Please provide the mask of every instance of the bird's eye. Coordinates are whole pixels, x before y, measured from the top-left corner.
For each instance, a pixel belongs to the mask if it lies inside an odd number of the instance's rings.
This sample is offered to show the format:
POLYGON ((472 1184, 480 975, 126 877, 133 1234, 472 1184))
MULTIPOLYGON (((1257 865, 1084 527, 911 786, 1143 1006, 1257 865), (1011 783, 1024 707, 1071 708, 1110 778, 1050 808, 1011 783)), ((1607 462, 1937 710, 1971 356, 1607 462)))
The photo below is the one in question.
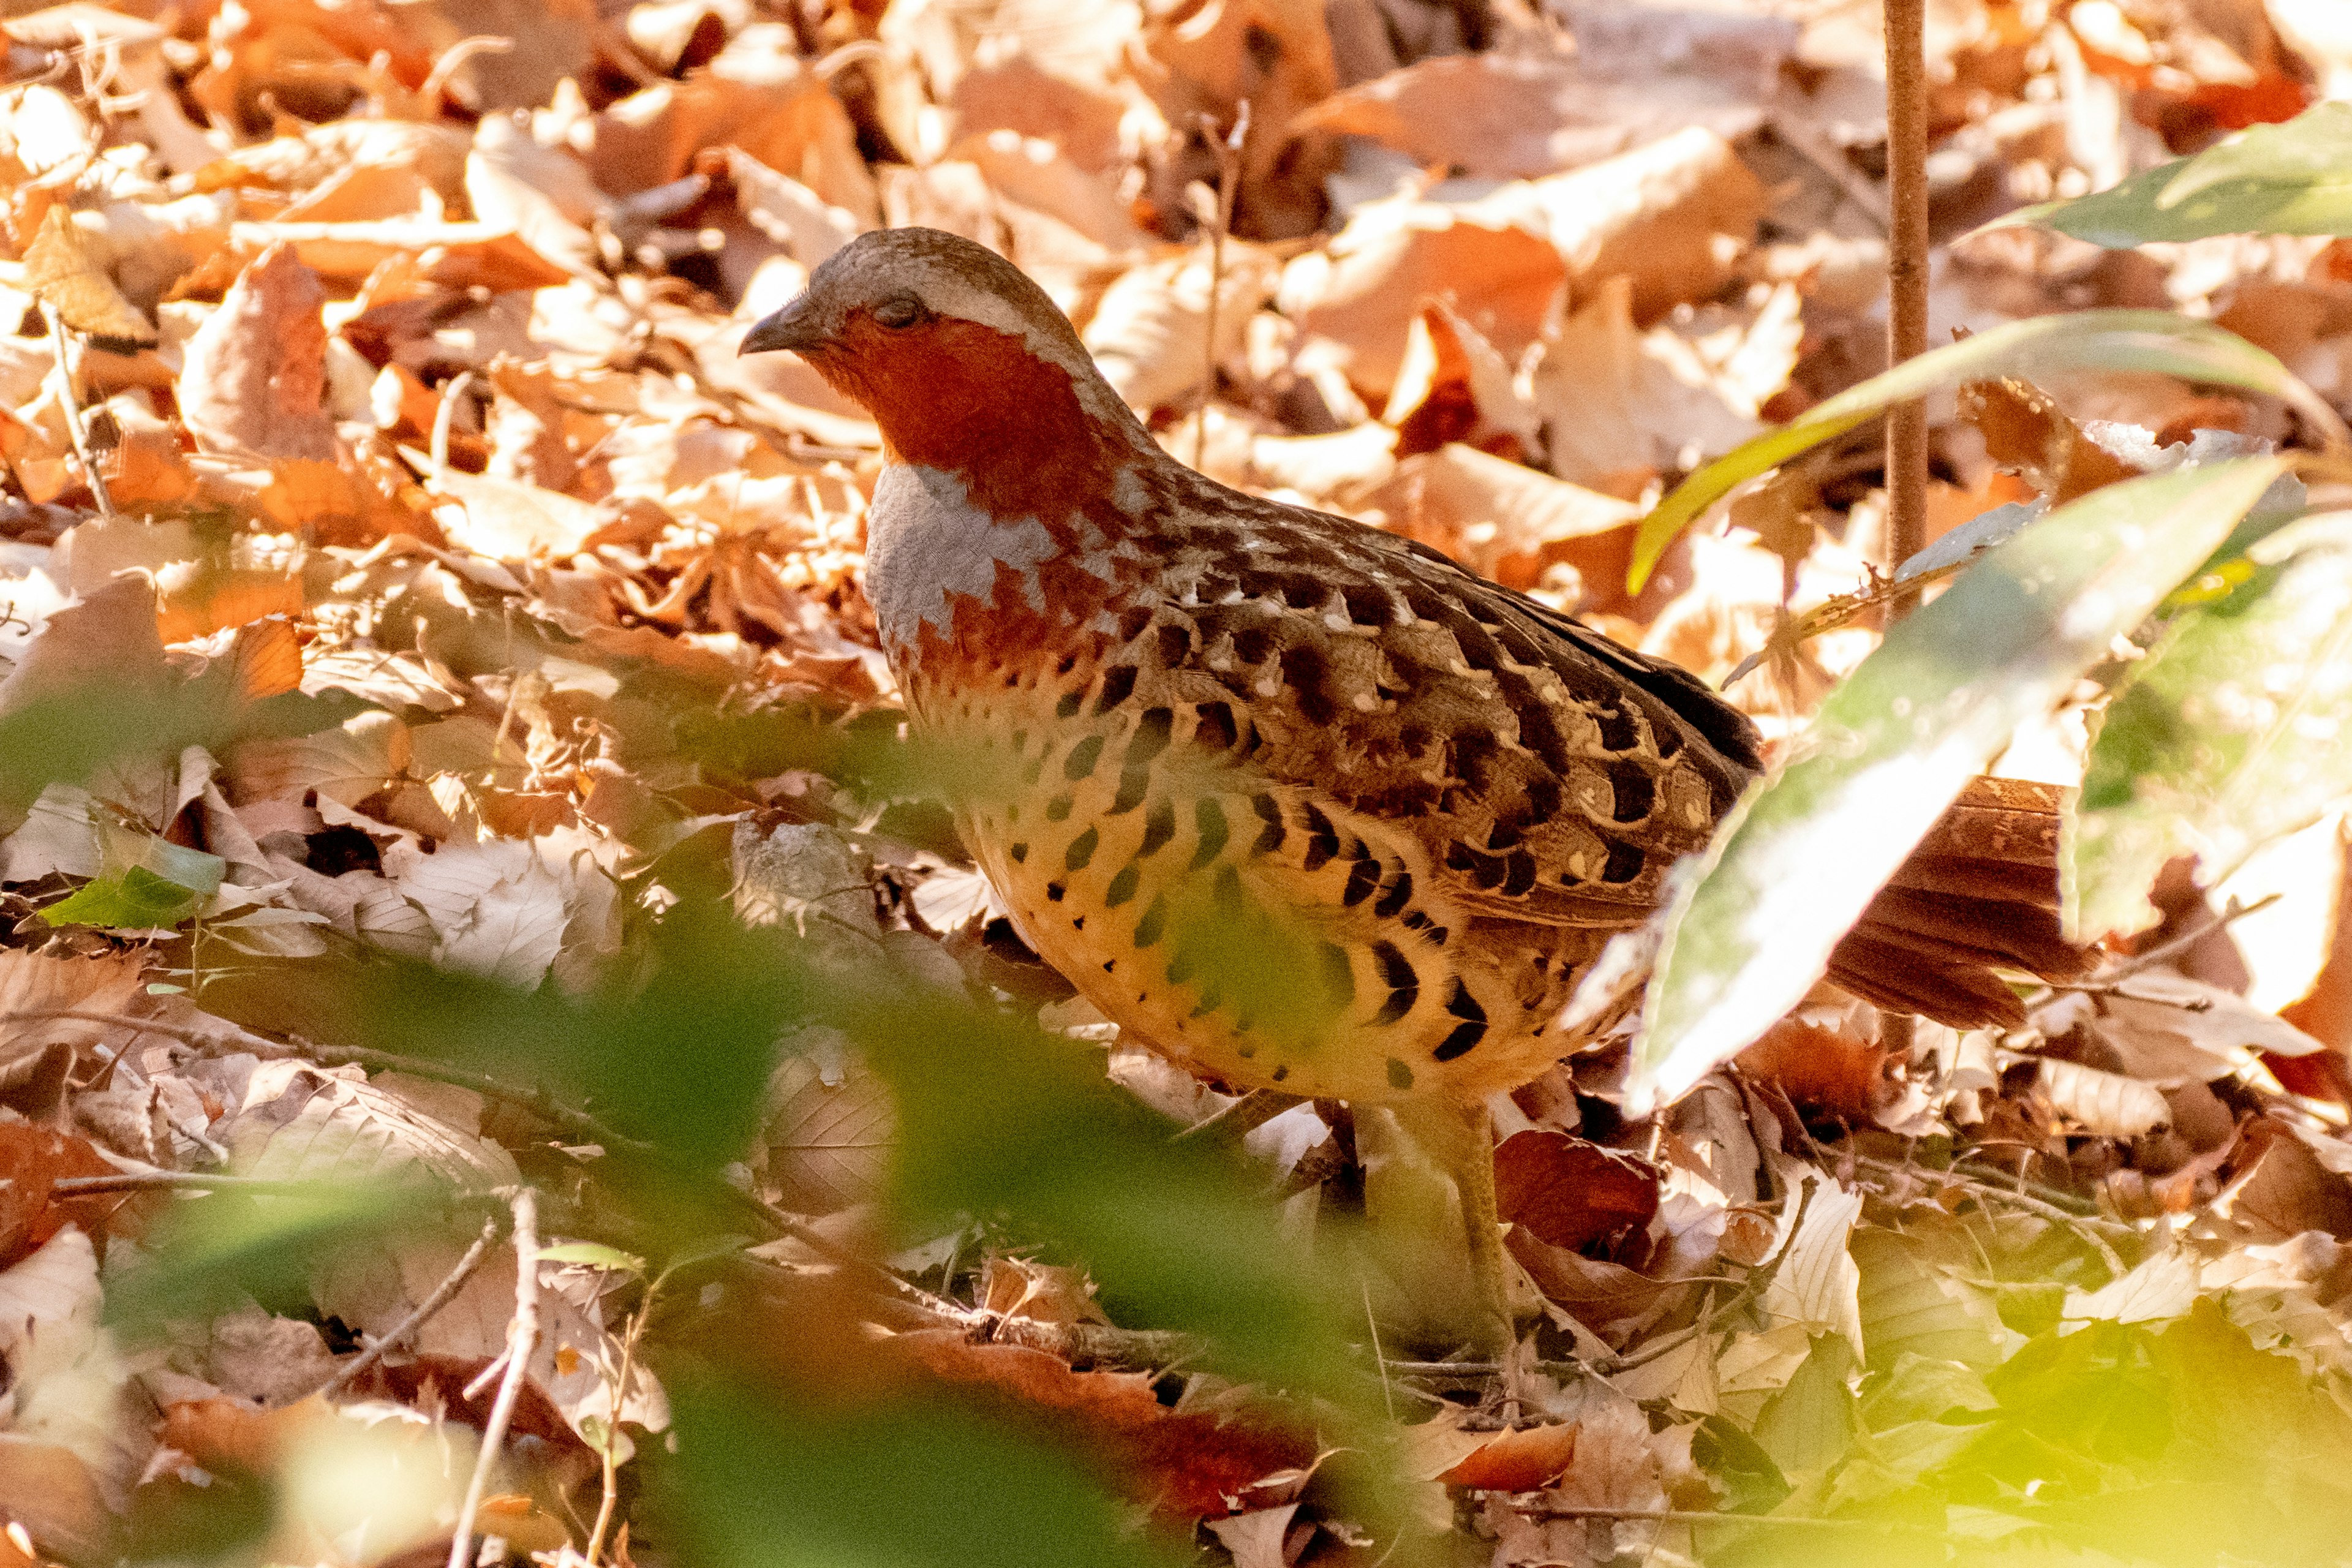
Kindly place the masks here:
POLYGON ((872 312, 875 320, 887 328, 896 330, 907 328, 920 321, 928 313, 920 301, 912 296, 902 294, 887 299, 875 307, 872 312))

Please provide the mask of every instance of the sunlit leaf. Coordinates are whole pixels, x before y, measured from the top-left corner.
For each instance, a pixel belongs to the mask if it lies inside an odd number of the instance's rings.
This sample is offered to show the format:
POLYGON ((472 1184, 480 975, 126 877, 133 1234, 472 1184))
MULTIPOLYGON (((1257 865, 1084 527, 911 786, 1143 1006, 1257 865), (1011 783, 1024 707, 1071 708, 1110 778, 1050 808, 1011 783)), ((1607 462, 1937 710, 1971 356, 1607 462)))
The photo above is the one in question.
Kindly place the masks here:
POLYGON ((573 1242, 541 1247, 534 1254, 539 1260, 586 1265, 616 1272, 643 1275, 646 1266, 645 1258, 600 1243, 573 1242))
POLYGON ((2105 716, 2090 755, 2074 847, 2077 905, 2070 923, 2089 933, 2136 929, 2156 918, 2145 895, 2166 860, 2193 853, 2208 886, 2224 877, 2259 846, 2304 826, 2352 789, 2352 513, 2307 518, 2258 543, 2249 555, 2253 573, 2223 596, 2184 611, 2149 658, 2136 664, 2105 716))
POLYGON ((2039 224, 2104 247, 2126 248, 2151 242, 2178 242, 2231 234, 2352 235, 2352 103, 2326 100, 2284 124, 2257 124, 2198 153, 2133 174, 2105 192, 2023 208, 1985 226, 1989 229, 2039 224))
POLYGON ((2334 409, 2268 353, 2213 324, 2161 311, 2104 310, 2036 317, 2010 322, 1916 357, 1818 405, 1795 420, 1748 442, 1687 478, 1640 523, 1628 584, 1638 590, 1676 534, 1737 486, 1863 423, 1895 404, 1971 381, 2008 375, 2034 380, 2081 370, 2166 374, 2191 381, 2231 385, 2279 397, 2313 422, 2339 450, 2351 437, 2334 409))
POLYGON ((2275 458, 2249 458, 2130 480, 2093 492, 1995 550, 1958 577, 1944 595, 1902 623, 1824 703, 1801 753, 1748 795, 1720 827, 1706 858, 1682 877, 1645 1001, 1645 1030, 1633 1066, 1638 1095, 1670 1099, 1747 1045, 1805 994, 1836 942, 1943 809, 2026 719, 2042 713, 2207 557, 2284 467, 2275 458))
POLYGON ((91 880, 64 899, 44 908, 41 915, 52 925, 79 924, 121 929, 173 928, 194 913, 198 897, 191 889, 137 865, 118 874, 91 880))

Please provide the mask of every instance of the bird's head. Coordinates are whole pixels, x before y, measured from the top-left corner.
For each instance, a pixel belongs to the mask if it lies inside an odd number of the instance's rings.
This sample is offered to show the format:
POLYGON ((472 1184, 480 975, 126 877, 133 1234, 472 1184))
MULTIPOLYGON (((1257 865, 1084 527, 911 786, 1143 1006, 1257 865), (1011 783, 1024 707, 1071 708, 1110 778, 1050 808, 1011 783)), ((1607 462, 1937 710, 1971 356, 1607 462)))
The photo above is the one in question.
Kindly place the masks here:
POLYGON ((937 230, 911 227, 866 233, 816 268, 803 293, 751 328, 739 352, 793 351, 876 419, 891 459, 947 470, 1025 510, 1023 492, 1087 482, 1083 470, 1158 448, 1096 368, 1076 331, 1043 289, 1006 259, 973 242, 937 230))

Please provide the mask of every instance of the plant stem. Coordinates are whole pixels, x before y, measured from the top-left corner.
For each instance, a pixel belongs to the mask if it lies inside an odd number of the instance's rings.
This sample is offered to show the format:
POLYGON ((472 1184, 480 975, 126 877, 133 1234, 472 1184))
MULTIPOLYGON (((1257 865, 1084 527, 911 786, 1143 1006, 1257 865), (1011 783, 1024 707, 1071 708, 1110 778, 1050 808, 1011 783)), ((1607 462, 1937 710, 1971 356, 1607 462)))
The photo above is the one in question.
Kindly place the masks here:
MULTIPOLYGON (((1888 368, 1924 353, 1927 347, 1929 234, 1926 177, 1927 89, 1924 48, 1925 0, 1885 0, 1888 184, 1888 368)), ((1928 435, 1925 400, 1913 399, 1888 411, 1885 441, 1886 496, 1883 566, 1887 577, 1925 546, 1928 435)), ((1914 1020, 1906 1015, 1888 1014, 1882 1016, 1881 1044, 1895 1057, 1908 1057, 1915 1044, 1914 1020)), ((1910 613, 1920 601, 1917 588, 1895 594, 1886 606, 1889 625, 1910 613)))
POLYGON ((495 1466, 539 1337, 537 1193, 526 1186, 513 1194, 511 1238, 517 1264, 516 1303, 506 1346, 506 1367, 483 1432, 481 1447, 463 1501, 446 1568, 467 1568, 473 1553, 474 1527, 491 1471, 495 1466))
MULTIPOLYGON (((1928 207, 1925 169, 1927 131, 1924 31, 1926 0, 1885 0, 1889 216, 1888 255, 1888 362, 1890 369, 1925 352, 1927 345, 1929 262, 1928 207)), ((1928 451, 1925 403, 1915 399, 1889 409, 1886 431, 1886 510, 1883 566, 1889 576, 1924 546, 1928 451)), ((1917 605, 1916 591, 1897 595, 1889 605, 1890 618, 1899 619, 1917 605)))

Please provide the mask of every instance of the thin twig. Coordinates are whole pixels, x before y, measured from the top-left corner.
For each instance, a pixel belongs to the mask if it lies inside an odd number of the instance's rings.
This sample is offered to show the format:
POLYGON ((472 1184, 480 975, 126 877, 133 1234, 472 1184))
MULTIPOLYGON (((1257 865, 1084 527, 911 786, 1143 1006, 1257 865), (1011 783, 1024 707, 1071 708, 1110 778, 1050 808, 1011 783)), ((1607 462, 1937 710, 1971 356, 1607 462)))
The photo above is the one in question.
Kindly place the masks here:
POLYGON ((2242 906, 2233 896, 2224 910, 2211 914, 2204 921, 2174 935, 2147 952, 2127 958, 2102 979, 2111 982, 2127 978, 2189 949, 2208 936, 2248 916, 2277 902, 2284 895, 2274 891, 2242 906))
POLYGON ((1219 164, 1219 188, 1212 215, 1210 283, 1204 322, 1204 379, 1195 425, 1192 468, 1200 469, 1204 459, 1209 412, 1215 394, 1217 370, 1216 336, 1225 246, 1235 205, 1240 176, 1240 153, 1246 137, 1250 118, 1250 101, 1244 99, 1239 103, 1232 131, 1222 138, 1212 133, 1210 142, 1219 164))
POLYGON ((474 1524, 540 1336, 537 1258, 538 1251, 536 1192, 528 1186, 516 1190, 511 1200, 512 1242, 517 1266, 516 1304, 507 1340, 505 1371, 482 1435, 481 1447, 461 1507, 446 1568, 467 1568, 472 1554, 474 1524))
POLYGON ((613 1407, 604 1430, 600 1457, 600 1505, 584 1555, 590 1568, 595 1567, 618 1503, 617 1459, 614 1453, 621 1437, 621 1422, 639 1342, 660 1291, 677 1266, 673 1265, 648 1282, 643 1298, 631 1320, 614 1390, 613 1407))
POLYGON ((1847 1156, 1857 1165, 1884 1174, 1909 1176, 1923 1179, 1941 1177, 1980 1201, 1994 1200, 2045 1219, 2082 1236, 2117 1277, 2127 1271, 2127 1267, 2104 1238, 2101 1231, 2123 1239, 2137 1240, 2138 1233, 2130 1226, 2092 1215, 2073 1213, 2059 1204, 2028 1192, 1995 1185, 1959 1168, 1942 1170, 1916 1166, 1848 1152, 1847 1156))
POLYGON ((450 1303, 486 1257, 500 1228, 496 1215, 486 1220, 480 1235, 435 1289, 394 1328, 343 1364, 315 1392, 331 1402, 450 1303))
POLYGON ((1205 1118, 1188 1125, 1173 1135, 1172 1141, 1218 1140, 1236 1142, 1275 1118, 1305 1102, 1300 1097, 1283 1094, 1276 1090, 1257 1089, 1245 1094, 1205 1118))
POLYGON ((54 352, 60 405, 73 450, 81 466, 100 514, 110 521, 117 515, 103 478, 90 451, 87 431, 69 366, 69 348, 65 323, 57 307, 43 303, 54 352))

